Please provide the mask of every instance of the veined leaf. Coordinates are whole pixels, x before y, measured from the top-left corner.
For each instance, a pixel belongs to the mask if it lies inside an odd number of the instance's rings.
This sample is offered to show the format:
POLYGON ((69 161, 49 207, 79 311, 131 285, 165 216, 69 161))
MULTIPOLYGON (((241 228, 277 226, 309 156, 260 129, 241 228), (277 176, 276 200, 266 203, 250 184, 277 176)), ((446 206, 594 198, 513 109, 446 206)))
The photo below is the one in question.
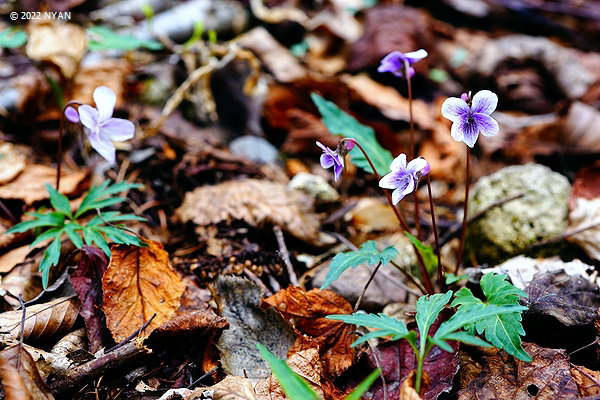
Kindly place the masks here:
POLYGON ((64 225, 65 215, 61 213, 57 212, 41 213, 37 212, 29 213, 29 215, 33 215, 34 219, 21 222, 8 229, 5 233, 18 233, 25 232, 31 229, 41 227, 61 227, 64 225))
POLYGON ((59 212, 64 214, 70 218, 72 217, 69 200, 66 196, 60 193, 46 182, 46 186, 49 196, 50 202, 54 209, 59 212))
POLYGON ((525 292, 506 281, 506 274, 485 274, 481 280, 480 284, 487 301, 483 302, 474 296, 469 289, 463 288, 457 292, 456 297, 452 305, 459 305, 457 312, 471 313, 479 308, 483 311, 492 307, 511 306, 519 309, 513 312, 505 313, 493 313, 472 321, 465 327, 473 333, 475 329, 480 334, 485 333, 485 338, 496 347, 504 350, 508 353, 524 361, 531 361, 530 357, 522 347, 521 335, 526 335, 521 323, 522 318, 521 311, 528 309, 519 305, 519 296, 527 297, 525 292))
POLYGON ((375 265, 380 262, 385 265, 385 264, 389 263, 390 259, 396 256, 399 252, 392 246, 390 246, 381 252, 378 250, 374 241, 367 241, 360 246, 359 250, 341 253, 338 254, 334 257, 329 265, 329 270, 321 289, 325 288, 338 278, 345 270, 351 267, 354 268, 366 262, 370 265, 375 265))
POLYGON ((451 273, 446 273, 445 276, 445 281, 446 285, 450 285, 450 284, 454 283, 463 279, 468 279, 468 276, 463 274, 464 275, 461 275, 457 276, 451 273))
POLYGON ((96 229, 101 232, 109 239, 118 244, 134 245, 140 247, 144 247, 145 243, 140 240, 136 235, 129 234, 124 230, 119 227, 109 226, 98 226, 96 229))
POLYGON ((78 210, 75 215, 75 218, 77 218, 86 212, 93 209, 100 209, 105 207, 123 202, 125 198, 109 198, 113 195, 128 190, 141 188, 143 185, 130 183, 126 182, 122 182, 111 185, 109 180, 107 180, 100 186, 95 186, 90 189, 84 198, 78 210))
POLYGON ((99 215, 101 216, 96 216, 85 225, 88 226, 98 226, 103 224, 106 222, 110 223, 135 220, 138 221, 146 221, 146 218, 137 216, 132 214, 122 214, 117 211, 110 211, 108 212, 104 212, 99 215))
MULTIPOLYGON (((331 134, 356 139, 370 157, 373 164, 380 176, 387 174, 390 170, 390 165, 394 158, 390 152, 382 147, 377 141, 374 131, 371 127, 360 124, 356 119, 343 111, 332 102, 326 100, 315 93, 311 94, 312 99, 322 116, 322 120, 325 125, 331 134)), ((373 173, 371 167, 359 148, 357 146, 348 153, 352 156, 352 162, 357 166, 369 173, 373 173)))
POLYGON ((416 305, 417 312, 415 317, 419 331, 420 337, 420 345, 419 349, 425 349, 426 340, 427 338, 429 329, 434 322, 441 311, 448 302, 449 302, 452 295, 452 291, 449 291, 444 294, 435 294, 428 296, 421 296, 417 301, 416 305))
MULTIPOLYGON (((432 246, 424 244, 417 238, 408 232, 406 230, 405 233, 411 242, 419 252, 422 257, 427 272, 431 277, 437 270, 437 266, 438 262, 437 257, 434 252, 432 246)), ((424 277, 419 277, 422 279, 424 277)))
POLYGON ((35 240, 31 243, 30 248, 32 248, 38 244, 46 240, 57 236, 59 237, 61 236, 63 232, 62 233, 63 228, 59 227, 54 227, 49 229, 35 238, 35 240))
POLYGON ((256 345, 262 356, 268 363, 287 397, 293 400, 318 400, 318 396, 304 379, 297 374, 287 365, 285 361, 278 358, 274 355, 265 347, 258 343, 256 345))
POLYGON ((77 223, 67 223, 63 229, 69 239, 77 248, 81 248, 83 245, 83 241, 79 235, 76 231, 80 231, 83 229, 82 226, 77 223))
POLYGON ((107 242, 104 238, 101 233, 96 230, 97 228, 86 226, 83 230, 83 235, 86 245, 91 246, 96 245, 105 253, 107 257, 110 257, 111 253, 110 249, 107 242))
POLYGON ((343 314, 330 315, 326 316, 327 319, 340 320, 346 323, 377 329, 377 331, 371 332, 363 336, 350 345, 353 347, 372 338, 388 336, 391 335, 393 340, 398 340, 406 337, 409 333, 404 323, 394 318, 388 316, 382 313, 374 314, 355 313, 351 315, 343 314))
POLYGON ((88 43, 88 48, 92 51, 113 49, 128 50, 134 50, 143 47, 147 48, 150 50, 159 50, 163 48, 162 43, 152 40, 139 39, 130 35, 120 35, 108 28, 101 26, 96 26, 88 29, 88 31, 94 36, 88 43))
POLYGON ((49 278, 49 274, 50 268, 58 264, 60 256, 61 245, 60 236, 56 236, 55 238, 45 251, 44 256, 41 261, 39 266, 39 270, 42 274, 42 279, 43 289, 47 288, 49 278))
POLYGON ((378 368, 370 373, 348 396, 346 396, 345 400, 361 400, 362 396, 370 387, 381 374, 381 369, 378 368))

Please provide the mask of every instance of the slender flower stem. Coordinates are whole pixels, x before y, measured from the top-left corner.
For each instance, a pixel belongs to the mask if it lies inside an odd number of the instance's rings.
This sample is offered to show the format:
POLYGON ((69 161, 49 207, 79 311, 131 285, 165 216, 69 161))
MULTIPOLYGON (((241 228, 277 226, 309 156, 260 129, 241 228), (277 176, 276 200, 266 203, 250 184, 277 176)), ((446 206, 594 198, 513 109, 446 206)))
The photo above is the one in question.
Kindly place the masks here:
POLYGON ((57 169, 56 186, 56 190, 59 191, 59 187, 61 174, 62 154, 62 144, 64 124, 64 120, 66 119, 65 112, 67 108, 74 105, 80 106, 83 103, 76 101, 72 100, 67 103, 63 108, 61 114, 59 129, 59 133, 57 155, 57 169))
POLYGON ((375 275, 382 264, 381 260, 374 269, 368 281, 364 287, 354 307, 354 311, 355 313, 358 309, 368 287, 374 278, 375 275))
MULTIPOLYGON (((407 79, 407 85, 409 104, 409 125, 410 131, 410 151, 409 155, 410 159, 414 159, 416 155, 415 143, 414 134, 414 124, 413 109, 412 105, 413 101, 412 94, 412 89, 410 73, 409 74, 410 66, 408 60, 405 60, 404 62, 406 81, 407 79)), ((419 206, 416 189, 413 194, 414 208, 415 221, 416 231, 416 236, 420 239, 421 234, 421 230, 419 220, 419 206)))
POLYGON ((440 292, 442 292, 444 288, 443 274, 443 270, 441 260, 441 253, 439 243, 439 239, 435 215, 434 206, 431 187, 429 173, 427 176, 427 183, 431 213, 432 225, 435 241, 437 255, 438 265, 438 277, 440 289, 440 292))
MULTIPOLYGON (((421 274, 425 288, 428 294, 434 294, 435 292, 434 288, 428 273, 427 273, 424 262, 421 255, 415 245, 412 244, 418 262, 419 270, 421 274)), ((408 226, 402 217, 397 207, 393 203, 392 197, 387 190, 383 189, 389 204, 393 210, 404 231, 410 232, 408 226)), ((351 138, 346 138, 341 140, 353 141, 358 148, 359 148, 365 157, 378 181, 380 182, 381 178, 376 170, 370 158, 362 146, 355 140, 351 138)))
POLYGON ((466 146, 467 151, 466 156, 466 181, 463 220, 461 234, 461 238, 457 257, 457 261, 454 273, 456 275, 461 264, 462 260, 466 235, 467 221, 468 195, 469 196, 470 170, 470 147, 466 146))

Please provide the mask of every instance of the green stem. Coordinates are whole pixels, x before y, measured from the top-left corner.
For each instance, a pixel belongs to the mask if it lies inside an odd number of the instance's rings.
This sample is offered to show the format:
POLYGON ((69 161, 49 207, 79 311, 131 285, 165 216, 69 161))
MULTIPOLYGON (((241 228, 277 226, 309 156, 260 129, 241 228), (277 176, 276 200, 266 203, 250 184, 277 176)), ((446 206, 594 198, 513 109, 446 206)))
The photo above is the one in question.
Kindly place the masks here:
POLYGON ((83 103, 76 101, 72 100, 67 103, 63 108, 61 114, 59 128, 59 133, 57 155, 57 169, 56 186, 56 190, 59 191, 60 178, 61 174, 62 154, 62 143, 64 124, 64 120, 66 119, 65 112, 67 108, 74 105, 80 106, 83 103))
POLYGON ((417 366, 415 378, 414 387, 415 390, 419 395, 420 391, 424 365, 425 355, 425 349, 423 348, 418 350, 420 351, 419 352, 417 358, 417 366))
POLYGON ((455 266, 454 274, 457 275, 460 266, 462 262, 467 225, 467 216, 468 200, 469 192, 470 170, 470 149, 467 145, 467 149, 466 158, 467 156, 466 165, 466 181, 464 207, 464 211, 462 227, 461 232, 461 237, 457 259, 456 268, 455 266))
MULTIPOLYGON (((420 272, 421 273, 427 294, 434 294, 435 290, 425 267, 425 265, 421 255, 415 245, 412 245, 416 255, 420 272)), ((408 226, 402 217, 398 209, 394 206, 392 197, 387 190, 383 189, 388 202, 405 232, 410 232, 408 226)), ((376 170, 370 158, 362 146, 353 138, 345 138, 341 141, 352 141, 361 151, 365 157, 378 181, 380 182, 381 178, 376 170)))
POLYGON ((437 255, 438 265, 438 278, 440 287, 440 291, 443 292, 444 286, 443 276, 443 272, 441 260, 441 253, 439 243, 439 237, 437 228, 436 223, 435 215, 434 206, 431 187, 429 174, 427 174, 427 183, 429 199, 430 206, 431 212, 432 226, 434 233, 435 242, 437 255))

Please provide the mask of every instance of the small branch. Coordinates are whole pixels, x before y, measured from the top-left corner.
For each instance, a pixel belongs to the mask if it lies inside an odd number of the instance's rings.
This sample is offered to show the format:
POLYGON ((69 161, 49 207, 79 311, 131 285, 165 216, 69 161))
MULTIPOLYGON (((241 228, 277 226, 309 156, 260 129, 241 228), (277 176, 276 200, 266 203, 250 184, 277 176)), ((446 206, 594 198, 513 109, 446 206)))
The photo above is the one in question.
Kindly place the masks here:
POLYGON ((290 282, 294 286, 299 286, 298 280, 293 268, 287 247, 285 243, 283 234, 280 227, 278 225, 274 225, 273 230, 277 240, 280 251, 281 256, 286 266, 290 282))
POLYGON ((366 291, 368 287, 374 278, 375 275, 380 267, 381 267, 382 263, 380 260, 379 262, 371 274, 369 279, 364 287, 355 304, 354 309, 355 313, 358 309, 366 291))
POLYGON ((192 389, 199 383, 204 379, 208 377, 214 373, 217 369, 219 367, 213 367, 212 369, 200 377, 196 380, 191 383, 191 384, 186 388, 191 390, 192 389))
POLYGON ((587 226, 570 231, 558 236, 543 241, 537 242, 526 247, 527 249, 531 249, 553 243, 563 240, 571 236, 596 227, 600 226, 600 221, 594 223, 587 226))
POLYGON ((470 150, 469 146, 466 146, 467 150, 466 155, 466 170, 465 193, 465 197, 463 211, 463 219, 461 233, 461 237, 458 254, 457 255, 457 261, 454 273, 456 275, 458 274, 458 270, 462 262, 467 225, 467 217, 468 201, 470 177, 470 150))
POLYGON ((271 290, 263 283, 261 279, 258 278, 255 274, 251 272, 248 268, 244 267, 243 272, 247 275, 249 279, 255 283, 265 291, 265 295, 267 296, 271 296, 273 294, 271 290))
POLYGON ((23 347, 24 339, 24 332, 26 317, 26 307, 23 300, 22 295, 23 294, 18 295, 20 306, 23 310, 21 320, 21 328, 19 342, 19 353, 17 359, 17 367, 16 365, 17 372, 20 368, 21 355, 20 354, 23 347))
POLYGON ((152 317, 141 327, 128 337, 120 343, 114 346, 105 352, 105 353, 109 353, 114 351, 122 347, 140 334, 151 322, 156 316, 158 314, 154 313, 152 317))

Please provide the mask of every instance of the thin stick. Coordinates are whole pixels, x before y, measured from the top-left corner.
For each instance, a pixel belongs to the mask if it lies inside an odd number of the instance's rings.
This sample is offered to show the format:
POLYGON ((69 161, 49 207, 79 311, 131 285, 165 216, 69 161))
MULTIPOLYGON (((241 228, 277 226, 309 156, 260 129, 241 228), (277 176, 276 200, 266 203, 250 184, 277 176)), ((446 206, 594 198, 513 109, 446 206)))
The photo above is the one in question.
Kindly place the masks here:
POLYGON ((281 255, 287 270, 290 282, 293 286, 299 286, 299 282, 295 273, 293 267, 289 254, 289 252, 285 243, 283 234, 280 227, 278 225, 274 225, 273 230, 277 240, 281 255))
POLYGON ((374 278, 375 275, 380 267, 381 267, 382 263, 380 260, 379 262, 373 271, 368 281, 364 287, 354 307, 354 311, 355 313, 358 309, 366 291, 368 287, 374 278))
MULTIPOLYGON (((428 273, 427 273, 424 262, 421 255, 415 245, 413 244, 413 248, 418 261, 418 265, 423 281, 426 290, 428 294, 434 294, 435 292, 434 288, 428 273)), ((389 204, 392 208, 403 229, 407 232, 411 232, 396 206, 393 204, 393 200, 391 196, 387 190, 383 189, 389 204)), ((364 149, 356 140, 350 138, 346 140, 350 140, 354 142, 362 152, 369 164, 372 170, 378 181, 382 179, 376 170, 370 158, 364 149)))
POLYGON ((466 163, 466 175, 464 209, 463 222, 462 224, 461 237, 457 259, 456 268, 455 266, 454 274, 457 275, 460 266, 462 262, 462 258, 464 249, 464 245, 466 236, 467 220, 468 197, 469 193, 470 173, 470 147, 466 146, 467 150, 466 155, 467 158, 466 163))
POLYGON ((439 243, 438 230, 437 230, 433 200, 429 174, 427 174, 427 183, 431 213, 432 225, 435 241, 437 255, 438 265, 438 278, 440 287, 440 291, 444 291, 443 270, 441 260, 441 253, 439 243))
POLYGON ((218 367, 213 367, 213 368, 202 376, 197 379, 190 384, 187 388, 187 389, 191 389, 194 387, 204 379, 211 375, 216 371, 218 367))
POLYGON ((259 278, 251 271, 247 268, 245 267, 244 266, 243 271, 248 277, 251 280, 264 290, 266 296, 270 296, 273 294, 269 288, 264 284, 260 278, 259 278))
POLYGON ((16 365, 17 372, 20 368, 21 354, 21 349, 23 348, 24 338, 24 332, 26 316, 26 307, 23 300, 22 295, 23 294, 18 295, 20 306, 23 309, 21 321, 21 327, 19 343, 19 348, 17 360, 17 367, 16 365))
POLYGON ((596 227, 600 226, 600 221, 588 225, 574 230, 573 230, 552 238, 543 241, 537 242, 526 247, 528 249, 542 246, 563 240, 571 236, 596 227))
MULTIPOLYGON (((407 86, 409 102, 409 118, 410 140, 410 154, 409 152, 410 159, 414 159, 416 155, 415 141, 414 136, 414 126, 413 109, 412 105, 413 101, 412 94, 412 89, 410 73, 409 74, 410 68, 408 60, 404 60, 405 74, 407 82, 407 86)), ((421 239, 421 230, 419 220, 419 204, 417 196, 416 187, 413 193, 414 209, 416 232, 417 238, 421 239)))
POLYGON ((57 169, 56 186, 56 190, 59 191, 60 178, 61 174, 62 154, 62 144, 64 124, 64 120, 66 119, 65 112, 68 107, 75 105, 81 105, 82 103, 78 101, 72 100, 67 103, 63 108, 60 119, 59 128, 59 133, 57 153, 57 169))
POLYGON ((141 333, 152 321, 156 316, 158 314, 154 313, 152 317, 141 327, 124 340, 120 343, 114 346, 105 352, 105 354, 112 352, 122 347, 130 341, 141 333))

